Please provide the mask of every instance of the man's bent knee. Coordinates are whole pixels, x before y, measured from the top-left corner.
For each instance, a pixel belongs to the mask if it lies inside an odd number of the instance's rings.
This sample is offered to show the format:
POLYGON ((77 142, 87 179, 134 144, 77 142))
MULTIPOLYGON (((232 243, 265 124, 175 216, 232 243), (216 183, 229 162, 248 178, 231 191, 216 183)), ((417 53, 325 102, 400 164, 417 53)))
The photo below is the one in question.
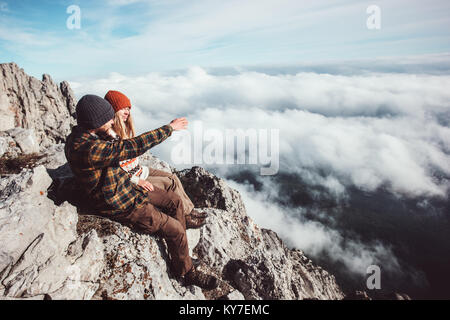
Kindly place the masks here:
POLYGON ((158 233, 165 238, 167 238, 180 239, 184 237, 185 233, 185 231, 181 223, 177 220, 171 217, 167 216, 168 219, 164 225, 161 225, 161 227, 158 233))

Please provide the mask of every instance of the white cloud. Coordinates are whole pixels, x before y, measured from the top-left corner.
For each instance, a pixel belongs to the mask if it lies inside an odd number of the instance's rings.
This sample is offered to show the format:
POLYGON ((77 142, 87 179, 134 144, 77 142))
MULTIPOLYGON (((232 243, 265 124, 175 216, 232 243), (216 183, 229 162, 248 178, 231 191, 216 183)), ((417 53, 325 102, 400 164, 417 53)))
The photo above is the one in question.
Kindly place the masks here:
MULTIPOLYGON (((391 191, 399 195, 446 196, 450 186, 449 180, 439 181, 432 175, 437 171, 450 176, 450 94, 446 88, 450 86, 450 76, 398 74, 373 74, 350 76, 308 73, 272 76, 255 72, 243 72, 236 75, 219 76, 210 74, 200 67, 192 67, 185 73, 174 75, 152 73, 139 77, 129 77, 114 73, 108 78, 84 83, 75 89, 78 95, 86 93, 96 93, 102 96, 108 89, 116 89, 125 93, 131 98, 137 118, 137 125, 141 131, 167 123, 175 117, 186 116, 190 121, 201 120, 206 128, 215 128, 221 130, 228 128, 280 129, 280 162, 282 167, 299 172, 311 184, 321 184, 339 197, 345 193, 345 187, 351 185, 370 191, 384 185, 391 191), (330 171, 330 176, 323 177, 317 173, 321 168, 330 171)), ((174 144, 167 141, 156 149, 170 163, 170 149, 174 144)))
POLYGON ((384 270, 395 273, 399 272, 400 267, 399 263, 390 248, 377 241, 370 244, 364 244, 355 240, 344 240, 344 237, 337 231, 327 227, 317 222, 308 220, 303 217, 304 211, 300 208, 294 211, 293 209, 283 209, 268 201, 268 190, 277 189, 277 185, 268 183, 264 187, 263 191, 257 192, 250 186, 237 183, 233 181, 227 180, 227 184, 239 191, 244 201, 247 212, 255 221, 259 226, 273 230, 279 234, 290 247, 301 249, 309 255, 317 257, 325 253, 333 260, 344 264, 349 271, 361 276, 365 276, 367 267, 373 264, 381 265, 384 270))

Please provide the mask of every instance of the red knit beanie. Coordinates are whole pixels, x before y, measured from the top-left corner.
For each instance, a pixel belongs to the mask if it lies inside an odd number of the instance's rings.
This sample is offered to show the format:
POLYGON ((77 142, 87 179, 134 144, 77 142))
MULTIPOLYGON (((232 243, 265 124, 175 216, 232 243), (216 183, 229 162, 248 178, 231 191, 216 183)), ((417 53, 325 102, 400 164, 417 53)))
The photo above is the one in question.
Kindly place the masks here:
POLYGON ((112 106, 115 112, 117 112, 121 109, 128 107, 132 108, 131 107, 131 103, 128 97, 126 96, 122 93, 118 91, 109 90, 105 96, 105 100, 107 100, 112 106))

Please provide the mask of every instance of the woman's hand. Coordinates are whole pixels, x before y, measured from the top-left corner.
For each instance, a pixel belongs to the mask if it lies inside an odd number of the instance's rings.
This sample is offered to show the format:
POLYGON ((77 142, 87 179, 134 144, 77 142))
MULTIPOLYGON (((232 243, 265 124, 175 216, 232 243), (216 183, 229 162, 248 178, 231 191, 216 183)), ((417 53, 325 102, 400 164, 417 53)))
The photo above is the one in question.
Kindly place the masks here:
POLYGON ((139 179, 138 184, 140 186, 149 191, 153 191, 154 189, 153 185, 149 182, 145 180, 141 179, 139 179))
POLYGON ((171 121, 169 125, 172 126, 172 127, 174 131, 186 129, 188 124, 188 122, 186 118, 184 117, 180 118, 177 118, 171 121))

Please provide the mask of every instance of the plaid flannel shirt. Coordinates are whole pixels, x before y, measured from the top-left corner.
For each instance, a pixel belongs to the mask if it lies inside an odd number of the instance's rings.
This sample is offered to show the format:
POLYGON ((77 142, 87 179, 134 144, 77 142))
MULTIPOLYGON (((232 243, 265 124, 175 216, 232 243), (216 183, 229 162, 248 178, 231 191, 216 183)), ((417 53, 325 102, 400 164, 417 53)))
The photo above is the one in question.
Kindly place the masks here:
POLYGON ((111 141, 107 141, 84 130, 78 126, 74 127, 65 144, 65 154, 79 187, 86 193, 86 200, 91 208, 101 214, 108 215, 126 212, 142 207, 147 200, 147 190, 131 183, 128 173, 120 168, 119 161, 137 157, 152 147, 162 142, 172 134, 173 128, 169 125, 165 125, 159 128, 130 139, 111 141))

